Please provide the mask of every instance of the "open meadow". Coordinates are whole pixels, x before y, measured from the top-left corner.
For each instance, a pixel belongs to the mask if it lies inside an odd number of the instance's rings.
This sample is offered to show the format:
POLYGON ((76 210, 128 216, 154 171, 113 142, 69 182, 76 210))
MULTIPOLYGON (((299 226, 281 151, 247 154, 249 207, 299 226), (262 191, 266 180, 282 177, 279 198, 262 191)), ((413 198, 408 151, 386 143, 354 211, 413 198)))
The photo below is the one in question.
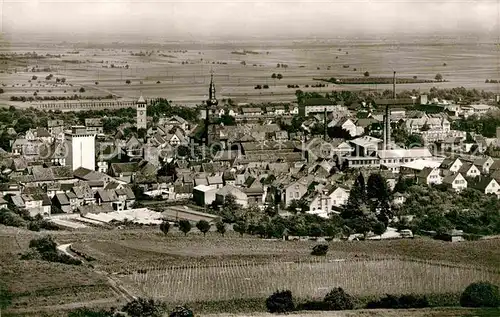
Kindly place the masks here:
MULTIPOLYGON (((231 99, 237 102, 281 101, 295 101, 295 88, 287 88, 287 85, 299 85, 301 90, 324 92, 335 90, 351 90, 362 89, 383 90, 392 88, 390 84, 368 85, 346 85, 330 84, 326 87, 306 88, 319 82, 314 79, 363 77, 366 70, 374 77, 391 77, 394 69, 401 78, 415 78, 432 81, 437 73, 442 74, 446 82, 400 84, 397 89, 418 89, 426 91, 433 87, 448 88, 461 86, 499 92, 499 84, 484 83, 486 79, 498 79, 500 70, 499 47, 493 43, 397 43, 379 41, 354 43, 345 40, 329 41, 283 41, 256 43, 136 43, 115 42, 111 43, 71 43, 40 39, 34 42, 4 41, 0 53, 4 54, 0 67, 4 92, 0 97, 4 103, 9 104, 11 96, 66 97, 77 94, 85 98, 105 98, 110 95, 123 100, 134 100, 141 94, 149 98, 164 97, 179 104, 190 105, 199 104, 206 99, 210 71, 214 71, 219 99, 231 99), (270 78, 273 73, 282 74, 282 79, 270 78), (253 89, 257 85, 268 85, 269 89, 253 89), (57 78, 65 78, 65 82, 56 82, 57 78), (46 79, 48 74, 53 74, 54 78, 46 79)), ((13 102, 18 106, 26 106, 30 103, 13 102)))

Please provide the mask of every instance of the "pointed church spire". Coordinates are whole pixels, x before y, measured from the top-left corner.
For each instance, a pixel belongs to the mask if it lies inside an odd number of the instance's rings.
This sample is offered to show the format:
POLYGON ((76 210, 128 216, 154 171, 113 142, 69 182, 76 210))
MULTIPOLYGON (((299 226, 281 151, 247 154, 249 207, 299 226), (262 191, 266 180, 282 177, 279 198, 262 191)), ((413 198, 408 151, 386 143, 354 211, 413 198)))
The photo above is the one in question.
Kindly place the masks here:
POLYGON ((213 80, 213 70, 211 73, 211 77, 209 89, 209 99, 206 103, 210 106, 215 106, 219 103, 218 102, 216 98, 216 93, 215 86, 213 80))

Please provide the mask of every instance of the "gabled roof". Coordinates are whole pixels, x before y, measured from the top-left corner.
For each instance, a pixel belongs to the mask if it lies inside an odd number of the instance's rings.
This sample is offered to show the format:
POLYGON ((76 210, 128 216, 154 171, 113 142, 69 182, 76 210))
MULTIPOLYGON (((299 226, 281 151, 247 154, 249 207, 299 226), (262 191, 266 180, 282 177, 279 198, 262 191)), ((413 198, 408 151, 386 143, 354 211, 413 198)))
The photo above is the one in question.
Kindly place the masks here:
POLYGON ((448 184, 452 184, 459 175, 463 177, 465 179, 461 173, 454 173, 449 175, 445 177, 444 177, 442 182, 448 184))
POLYGON ((424 178, 426 179, 435 169, 435 168, 428 167, 424 167, 418 174, 417 177, 424 178))
POLYGON ((131 162, 127 163, 111 163, 110 166, 112 171, 116 174, 122 174, 126 175, 127 174, 131 175, 133 173, 137 172, 138 168, 138 163, 136 162, 131 162))
POLYGON ((37 137, 51 137, 51 134, 44 128, 38 127, 40 128, 37 128, 34 132, 34 133, 36 136, 37 137))
POLYGON ((476 177, 478 178, 468 180, 468 187, 471 187, 481 191, 484 192, 486 188, 491 184, 489 183, 495 182, 498 189, 498 183, 494 178, 490 177, 476 177))
POLYGON ((458 172, 463 173, 467 173, 474 165, 468 162, 464 162, 458 171, 458 172))
POLYGON ((55 196, 61 205, 68 205, 70 204, 69 199, 66 194, 62 193, 57 193, 55 196))

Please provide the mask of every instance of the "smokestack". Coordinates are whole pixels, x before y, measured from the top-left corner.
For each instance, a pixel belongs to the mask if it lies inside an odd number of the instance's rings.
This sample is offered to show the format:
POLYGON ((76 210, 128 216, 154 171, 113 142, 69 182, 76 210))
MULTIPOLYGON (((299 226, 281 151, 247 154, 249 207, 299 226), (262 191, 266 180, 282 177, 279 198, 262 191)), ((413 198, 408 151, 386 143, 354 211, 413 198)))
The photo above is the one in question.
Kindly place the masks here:
POLYGON ((327 110, 325 106, 324 111, 324 139, 326 142, 327 136, 327 110))
POLYGON ((394 70, 393 77, 393 98, 395 101, 396 97, 396 73, 394 70))
MULTIPOLYGON (((386 149, 389 149, 391 140, 391 122, 389 105, 387 105, 386 110, 386 149)), ((393 75, 393 107, 396 103, 396 73, 394 70, 393 75)))

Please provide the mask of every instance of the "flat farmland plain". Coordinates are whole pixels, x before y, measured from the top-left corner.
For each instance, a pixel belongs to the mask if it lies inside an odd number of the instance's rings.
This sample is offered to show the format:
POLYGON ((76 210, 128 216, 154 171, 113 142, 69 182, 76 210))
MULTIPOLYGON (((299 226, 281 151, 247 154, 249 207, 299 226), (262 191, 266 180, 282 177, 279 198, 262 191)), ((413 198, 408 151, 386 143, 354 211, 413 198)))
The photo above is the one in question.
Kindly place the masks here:
POLYGON ((1 67, 4 72, 2 80, 5 92, 0 98, 9 103, 10 96, 31 95, 38 89, 39 96, 51 95, 60 96, 72 94, 82 86, 86 91, 82 96, 105 96, 111 94, 124 99, 135 99, 141 94, 149 98, 163 97, 183 105, 199 104, 206 99, 210 71, 214 71, 219 99, 230 98, 237 102, 286 101, 295 100, 295 89, 286 87, 290 84, 299 85, 301 90, 324 92, 335 90, 349 90, 366 89, 377 90, 392 89, 391 85, 334 85, 318 88, 304 87, 318 83, 314 78, 339 78, 362 77, 366 70, 373 76, 392 76, 392 71, 397 71, 398 76, 431 80, 439 72, 447 82, 398 85, 398 89, 417 89, 426 91, 433 87, 448 88, 461 86, 500 92, 499 84, 486 84, 485 79, 500 79, 500 57, 499 46, 492 43, 410 43, 329 41, 325 42, 304 41, 300 42, 280 41, 273 43, 216 43, 196 44, 174 43, 137 43, 77 44, 46 41, 42 43, 8 43, 1 48, 3 54, 35 52, 42 58, 9 58, 1 67), (54 79, 46 81, 44 77, 50 73, 59 78, 65 77, 69 87, 54 85, 54 79), (281 80, 271 78, 272 73, 280 73, 284 76, 281 80), (253 89, 257 85, 267 85, 270 89, 253 89), (33 67, 51 71, 32 72, 33 67), (40 78, 28 84, 34 74, 40 78), (286 68, 276 66, 285 63, 286 68))

